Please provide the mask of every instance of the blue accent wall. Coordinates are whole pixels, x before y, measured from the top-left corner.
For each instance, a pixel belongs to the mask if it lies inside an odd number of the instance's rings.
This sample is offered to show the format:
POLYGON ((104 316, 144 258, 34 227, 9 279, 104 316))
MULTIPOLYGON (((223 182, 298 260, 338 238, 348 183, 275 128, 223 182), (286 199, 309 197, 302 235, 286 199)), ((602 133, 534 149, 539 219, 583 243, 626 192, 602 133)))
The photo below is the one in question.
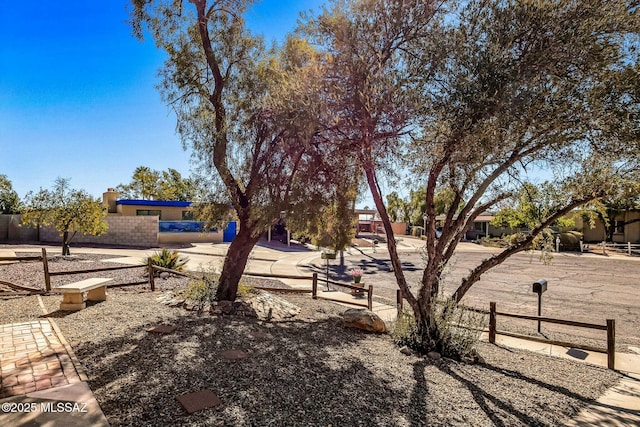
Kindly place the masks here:
POLYGON ((235 221, 230 221, 227 225, 223 233, 223 242, 230 242, 235 238, 236 234, 236 228, 237 226, 235 221))

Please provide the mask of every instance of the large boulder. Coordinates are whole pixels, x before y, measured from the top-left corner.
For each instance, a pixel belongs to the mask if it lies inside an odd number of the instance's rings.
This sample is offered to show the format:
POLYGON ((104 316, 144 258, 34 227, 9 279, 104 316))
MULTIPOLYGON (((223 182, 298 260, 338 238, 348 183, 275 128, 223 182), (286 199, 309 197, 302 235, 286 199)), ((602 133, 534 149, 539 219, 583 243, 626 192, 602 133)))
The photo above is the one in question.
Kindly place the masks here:
POLYGON ((370 332, 383 333, 387 331, 387 328, 383 320, 377 314, 365 309, 348 309, 343 314, 343 324, 348 327, 356 328, 370 332))

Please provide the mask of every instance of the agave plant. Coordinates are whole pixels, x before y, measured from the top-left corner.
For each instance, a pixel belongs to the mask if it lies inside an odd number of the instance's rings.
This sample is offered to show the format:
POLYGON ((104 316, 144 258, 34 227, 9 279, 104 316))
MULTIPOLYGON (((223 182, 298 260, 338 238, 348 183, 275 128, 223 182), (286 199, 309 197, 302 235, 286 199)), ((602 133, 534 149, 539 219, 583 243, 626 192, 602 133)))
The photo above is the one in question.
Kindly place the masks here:
POLYGON ((184 257, 180 256, 177 250, 169 250, 164 248, 160 251, 156 252, 145 260, 145 263, 151 262, 152 265, 161 267, 177 271, 184 271, 186 265, 188 261, 188 257, 184 257))

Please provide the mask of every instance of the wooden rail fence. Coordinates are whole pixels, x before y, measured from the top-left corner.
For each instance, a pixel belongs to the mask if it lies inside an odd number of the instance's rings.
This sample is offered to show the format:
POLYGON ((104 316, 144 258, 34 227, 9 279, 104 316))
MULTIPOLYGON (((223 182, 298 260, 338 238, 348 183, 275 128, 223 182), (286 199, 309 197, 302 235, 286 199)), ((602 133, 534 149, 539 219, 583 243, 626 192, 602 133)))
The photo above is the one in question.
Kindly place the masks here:
MULTIPOLYGON (((606 319, 606 325, 595 324, 575 321, 538 316, 524 315, 497 311, 495 302, 490 302, 490 311, 471 307, 464 307, 465 309, 485 314, 489 314, 489 342, 495 344, 497 334, 525 340, 566 347, 574 348, 607 354, 607 365, 609 369, 615 369, 615 319, 606 319), (531 336, 513 333, 497 329, 497 318, 498 316, 564 325, 569 326, 606 331, 606 336, 607 344, 606 348, 592 346, 531 336)), ((402 311, 403 303, 403 299, 401 291, 397 289, 397 304, 398 312, 402 311)))
MULTIPOLYGON (((42 261, 43 265, 45 286, 45 292, 51 292, 51 277, 127 269, 146 268, 148 272, 148 280, 121 284, 116 284, 106 285, 109 287, 123 287, 149 283, 151 291, 155 291, 156 287, 154 273, 156 271, 166 272, 185 277, 194 277, 194 274, 184 273, 169 269, 157 266, 151 264, 151 260, 148 260, 147 264, 135 265, 126 265, 114 267, 105 267, 79 270, 59 271, 50 271, 47 256, 46 249, 42 248, 42 255, 38 256, 20 257, 0 257, 0 261, 42 261)), ((366 293, 367 297, 366 304, 318 295, 318 274, 314 272, 311 276, 289 275, 262 273, 245 273, 246 276, 269 278, 293 279, 306 280, 311 281, 311 290, 303 289, 256 287, 256 288, 275 292, 298 293, 311 293, 313 299, 321 298, 327 300, 366 307, 371 311, 373 307, 373 286, 370 285, 366 288, 340 282, 325 279, 325 283, 366 293)), ((31 291, 40 291, 40 290, 28 288, 31 291)))
POLYGON ((605 353, 607 354, 607 365, 609 369, 615 369, 615 319, 606 319, 606 325, 602 325, 559 319, 537 316, 522 315, 497 311, 495 302, 491 302, 489 313, 489 343, 495 343, 496 334, 537 342, 566 347, 576 348, 584 350, 605 353), (502 331, 497 330, 497 316, 501 316, 513 318, 571 326, 606 331, 607 343, 607 347, 603 348, 561 341, 529 336, 502 331))

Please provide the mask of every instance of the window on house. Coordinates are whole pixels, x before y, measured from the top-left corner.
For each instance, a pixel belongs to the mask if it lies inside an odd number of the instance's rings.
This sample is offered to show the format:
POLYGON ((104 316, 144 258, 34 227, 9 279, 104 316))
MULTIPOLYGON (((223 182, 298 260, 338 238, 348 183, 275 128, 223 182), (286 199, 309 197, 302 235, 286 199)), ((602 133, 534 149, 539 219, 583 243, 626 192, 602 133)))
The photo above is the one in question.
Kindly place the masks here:
POLYGON ((136 210, 136 215, 139 216, 158 216, 161 220, 161 210, 136 210))
POLYGON ((182 211, 182 220, 189 220, 189 221, 194 219, 193 211, 182 211))
POLYGON ((625 221, 616 221, 615 224, 615 233, 624 234, 624 231, 625 221))
POLYGON ((474 229, 477 231, 484 231, 484 223, 480 222, 474 222, 474 229))

